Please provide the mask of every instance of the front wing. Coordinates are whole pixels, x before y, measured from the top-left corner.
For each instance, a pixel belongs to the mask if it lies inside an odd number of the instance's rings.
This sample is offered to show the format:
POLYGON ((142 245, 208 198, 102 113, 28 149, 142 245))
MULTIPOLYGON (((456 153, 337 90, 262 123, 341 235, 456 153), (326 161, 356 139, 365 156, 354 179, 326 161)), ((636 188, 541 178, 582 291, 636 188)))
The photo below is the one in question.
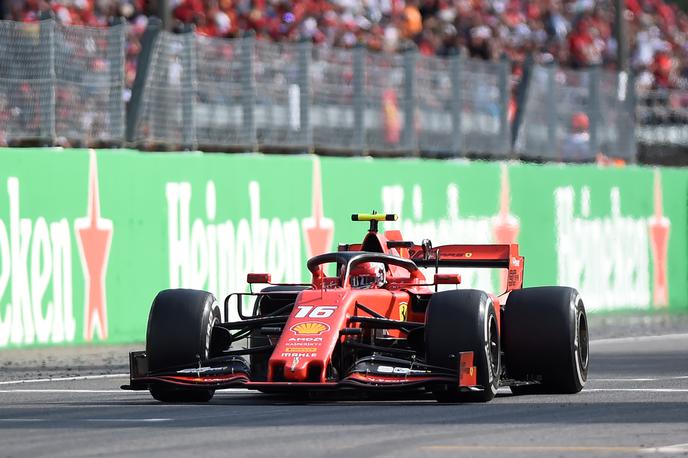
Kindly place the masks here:
POLYGON ((190 388, 224 389, 231 388, 242 388, 266 391, 330 390, 349 389, 413 389, 425 386, 438 385, 454 385, 461 390, 470 391, 483 389, 476 382, 476 371, 473 365, 473 352, 460 352, 459 368, 455 371, 418 364, 410 363, 396 358, 368 357, 360 359, 346 376, 337 381, 315 382, 282 382, 252 381, 249 367, 243 358, 235 357, 226 359, 220 364, 215 363, 211 366, 188 367, 165 372, 148 373, 145 352, 131 352, 130 357, 130 384, 121 386, 126 390, 147 390, 150 384, 160 383, 190 388))

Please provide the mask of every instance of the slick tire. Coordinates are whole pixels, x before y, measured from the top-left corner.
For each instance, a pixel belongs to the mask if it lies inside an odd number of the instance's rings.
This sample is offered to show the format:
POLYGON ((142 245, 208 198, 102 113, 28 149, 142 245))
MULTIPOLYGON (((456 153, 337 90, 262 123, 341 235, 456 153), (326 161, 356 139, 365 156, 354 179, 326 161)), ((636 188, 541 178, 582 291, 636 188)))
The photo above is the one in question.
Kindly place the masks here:
POLYGON ((485 292, 478 290, 453 290, 433 294, 426 313, 425 337, 426 359, 428 364, 458 371, 460 352, 474 351, 474 362, 477 372, 477 384, 483 387, 482 391, 463 392, 458 389, 458 376, 457 383, 451 386, 443 385, 433 387, 432 391, 436 399, 441 402, 488 402, 494 398, 498 389, 501 371, 500 360, 500 337, 493 302, 485 292))
POLYGON ((512 386, 511 391, 515 394, 532 394, 545 393, 570 394, 580 392, 586 382, 589 364, 589 341, 587 317, 584 305, 579 293, 575 289, 566 287, 538 287, 511 291, 504 308, 503 321, 503 340, 507 374, 510 379, 526 381, 540 381, 540 384, 512 386))
MULTIPOLYGON (((213 295, 204 291, 185 289, 172 289, 161 291, 154 300, 149 315, 146 342, 146 351, 150 372, 172 370, 201 364, 209 358, 213 326, 221 320, 220 313, 213 295)), ((214 389, 198 389, 177 387, 169 384, 151 384, 150 389, 151 394, 155 399, 165 402, 208 402, 214 394, 214 389)))

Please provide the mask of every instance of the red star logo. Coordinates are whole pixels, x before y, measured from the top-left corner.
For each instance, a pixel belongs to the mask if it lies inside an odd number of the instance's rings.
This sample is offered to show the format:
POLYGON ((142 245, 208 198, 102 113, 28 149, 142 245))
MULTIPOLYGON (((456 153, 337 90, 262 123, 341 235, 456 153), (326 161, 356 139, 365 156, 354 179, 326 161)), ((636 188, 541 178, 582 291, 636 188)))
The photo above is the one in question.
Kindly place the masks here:
MULTIPOLYGON (((520 227, 519 219, 510 212, 510 188, 508 176, 508 170, 505 164, 501 164, 501 181, 500 204, 500 209, 498 215, 493 218, 493 236, 496 243, 501 244, 511 244, 516 243, 520 227)), ((500 286, 501 290, 505 289, 507 282, 507 278, 508 272, 503 271, 500 276, 500 286)))
POLYGON ((654 182, 654 214, 648 221, 654 277, 653 300, 654 304, 658 306, 668 306, 668 258, 668 246, 671 224, 670 219, 663 215, 663 197, 662 192, 661 177, 659 169, 655 169, 654 182))
POLYGON ((319 158, 315 157, 313 165, 312 188, 312 216, 304 219, 302 224, 305 235, 306 245, 308 257, 310 257, 327 252, 330 248, 332 243, 334 231, 334 224, 332 219, 324 217, 321 178, 321 171, 319 158))
POLYGON ((95 150, 90 150, 89 180, 87 216, 76 219, 74 224, 84 277, 85 290, 84 329, 84 340, 89 341, 93 340, 94 332, 97 326, 100 340, 106 340, 108 333, 105 282, 108 259, 113 231, 112 220, 101 218, 100 208, 97 162, 95 150))

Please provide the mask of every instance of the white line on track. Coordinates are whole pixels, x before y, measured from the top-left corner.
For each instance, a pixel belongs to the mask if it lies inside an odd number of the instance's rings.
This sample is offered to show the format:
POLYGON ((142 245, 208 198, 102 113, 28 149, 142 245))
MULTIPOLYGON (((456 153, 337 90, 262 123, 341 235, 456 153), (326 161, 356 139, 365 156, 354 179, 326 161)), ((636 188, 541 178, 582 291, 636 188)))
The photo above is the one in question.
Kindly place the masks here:
POLYGON ((664 393, 688 393, 688 388, 685 389, 681 388, 586 388, 581 392, 641 392, 664 393))
MULTIPOLYGON (((102 393, 130 395, 130 393, 136 393, 148 395, 148 392, 144 390, 136 391, 116 389, 104 390, 106 389, 33 389, 14 388, 10 389, 0 389, 0 393, 50 393, 54 394, 67 393, 81 394, 96 393, 102 393)), ((232 388, 228 389, 223 389, 218 391, 217 394, 227 393, 236 394, 256 394, 257 392, 251 390, 240 388, 232 388)))
POLYGON ((116 378, 128 378, 130 374, 126 373, 119 374, 108 374, 90 375, 84 376, 62 377, 49 378, 35 379, 24 379, 20 380, 4 381, 0 382, 0 385, 7 385, 29 383, 59 382, 66 381, 91 380, 99 379, 116 378))
POLYGON ((649 341, 681 339, 688 339, 688 333, 678 333, 676 334, 655 335, 649 336, 623 337, 600 339, 596 340, 594 339, 590 340, 590 345, 599 344, 616 343, 649 341))
MULTIPOLYGON (((102 422, 106 423, 115 422, 133 423, 140 422, 146 423, 153 422, 162 422, 173 421, 173 418, 84 418, 82 419, 70 419, 69 422, 102 422)), ((6 422, 15 423, 20 422, 24 423, 39 422, 49 422, 47 421, 55 422, 54 420, 37 418, 22 418, 18 419, 6 418, 0 418, 0 422, 6 422)))
POLYGON ((674 376, 672 377, 644 378, 601 378, 589 379, 589 381, 593 382, 647 382, 658 381, 681 380, 688 379, 688 376, 674 376))
POLYGON ((124 393, 124 390, 99 390, 77 389, 0 389, 0 393, 73 393, 77 394, 90 393, 124 393))

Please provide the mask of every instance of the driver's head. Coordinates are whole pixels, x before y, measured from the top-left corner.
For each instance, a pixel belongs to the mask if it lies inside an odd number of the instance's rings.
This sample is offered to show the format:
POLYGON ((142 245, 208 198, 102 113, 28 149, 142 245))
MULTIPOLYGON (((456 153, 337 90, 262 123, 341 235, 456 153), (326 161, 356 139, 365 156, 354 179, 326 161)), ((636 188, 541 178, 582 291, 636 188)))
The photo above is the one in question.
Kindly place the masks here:
POLYGON ((385 269, 383 263, 366 262, 364 263, 360 263, 352 267, 350 274, 350 283, 353 288, 369 288, 374 285, 381 287, 385 281, 385 269))

